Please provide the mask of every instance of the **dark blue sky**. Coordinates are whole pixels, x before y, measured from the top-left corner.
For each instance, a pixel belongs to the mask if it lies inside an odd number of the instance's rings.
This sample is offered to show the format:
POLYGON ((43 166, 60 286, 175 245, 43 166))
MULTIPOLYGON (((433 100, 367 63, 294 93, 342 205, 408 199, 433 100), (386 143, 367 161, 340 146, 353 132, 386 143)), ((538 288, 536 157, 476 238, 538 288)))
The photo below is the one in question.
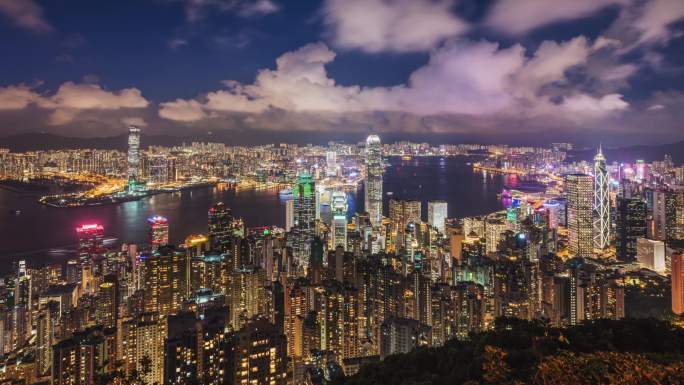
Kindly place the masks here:
POLYGON ((0 134, 41 130, 72 135, 110 135, 126 129, 122 121, 140 121, 150 132, 181 133, 210 129, 271 130, 326 130, 459 133, 484 132, 503 137, 559 131, 559 136, 585 135, 588 129, 605 136, 646 137, 661 141, 682 139, 681 112, 684 102, 684 45, 681 1, 579 0, 572 2, 527 0, 477 1, 427 0, 141 0, 133 1, 51 0, 4 0, 0 5, 0 134), (294 53, 286 66, 276 66, 276 59, 289 52, 294 53), (237 81, 239 86, 223 84, 224 79, 237 81), (255 82, 259 71, 270 70, 255 82), (130 88, 140 95, 125 94, 130 88), (212 93, 220 94, 212 103, 212 93))

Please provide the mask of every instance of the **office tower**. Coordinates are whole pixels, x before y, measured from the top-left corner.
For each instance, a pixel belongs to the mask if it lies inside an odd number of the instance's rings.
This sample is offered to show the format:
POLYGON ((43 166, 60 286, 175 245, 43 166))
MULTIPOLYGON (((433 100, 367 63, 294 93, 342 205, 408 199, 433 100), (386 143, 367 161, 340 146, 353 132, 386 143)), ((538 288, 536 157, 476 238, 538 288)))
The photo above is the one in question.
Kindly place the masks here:
POLYGON ((610 213, 610 201, 609 194, 610 190, 609 181, 609 177, 606 164, 606 160, 602 153, 600 147, 598 152, 594 158, 594 189, 593 206, 594 216, 593 220, 594 232, 594 248, 602 250, 608 247, 610 243, 610 230, 611 226, 610 213))
POLYGON ((99 290, 97 294, 96 311, 95 315, 98 323, 106 328, 114 328, 116 325, 118 309, 117 291, 118 287, 115 279, 114 282, 104 282, 99 285, 99 290))
POLYGON ((28 273, 25 265, 25 261, 20 261, 14 290, 14 306, 12 335, 15 347, 20 347, 31 338, 32 324, 32 309, 33 297, 32 278, 28 273))
POLYGON ((129 183, 134 183, 140 181, 140 130, 138 127, 130 125, 129 129, 128 144, 128 154, 127 158, 128 166, 127 174, 129 183))
POLYGON ((337 173, 337 155, 335 151, 327 151, 326 154, 326 175, 329 176, 335 176, 337 173))
POLYGON ((592 211, 593 179, 590 175, 582 174, 571 174, 566 176, 565 181, 565 187, 567 199, 568 245, 569 254, 573 256, 591 256, 593 253, 593 236, 592 211))
POLYGON ((307 173, 301 173, 293 189, 294 211, 294 226, 292 232, 293 240, 292 244, 294 257, 297 259, 300 268, 304 268, 308 267, 311 247, 311 243, 316 233, 316 200, 315 185, 312 176, 307 173))
POLYGON ((371 223, 373 227, 379 226, 382 218, 383 209, 382 205, 383 201, 383 173, 382 152, 380 138, 376 135, 369 135, 366 140, 365 157, 366 170, 365 181, 365 211, 369 213, 371 223))
POLYGON ((672 253, 671 266, 671 287, 672 307, 672 311, 675 315, 680 316, 684 315, 684 252, 672 253))
POLYGON ((409 222, 420 223, 422 213, 421 206, 421 202, 417 200, 397 200, 391 199, 389 202, 389 215, 390 219, 396 226, 399 229, 404 229, 409 222))
POLYGON ((99 376, 112 371, 116 360, 115 353, 115 332, 105 332, 100 328, 92 328, 75 333, 71 338, 61 341, 53 346, 52 385, 94 385, 99 376))
POLYGON ((167 218, 162 216, 156 215, 147 219, 150 227, 149 230, 149 242, 153 247, 157 248, 161 246, 169 244, 169 224, 167 218))
POLYGON ((140 256, 140 263, 142 267, 144 287, 144 308, 145 312, 157 313, 164 316, 177 313, 180 309, 181 301, 184 291, 184 281, 185 255, 169 247, 161 247, 158 251, 148 254, 144 254, 140 256))
POLYGON ((653 237, 656 239, 669 242, 677 238, 677 194, 673 191, 658 189, 653 192, 653 222, 654 230, 653 237))
POLYGON ((78 239, 77 253, 82 263, 83 262, 89 260, 98 255, 102 254, 104 250, 103 240, 104 236, 104 229, 102 225, 98 224, 84 224, 76 228, 78 239))
POLYGON ((249 319, 260 314, 264 314, 267 308, 265 283, 266 279, 265 270, 251 266, 245 266, 232 272, 231 271, 230 286, 227 296, 228 305, 230 310, 230 324, 234 330, 240 329, 249 319))
POLYGON ((428 224, 433 227, 437 228, 442 235, 445 235, 445 221, 447 217, 448 213, 448 206, 446 201, 428 201, 428 224))
POLYGON ((329 280, 325 282, 318 294, 321 308, 318 313, 318 323, 321 329, 321 349, 332 351, 340 362, 344 358, 354 357, 359 353, 360 341, 357 312, 358 306, 358 294, 355 289, 346 287, 341 282, 329 280))
POLYGON ((661 241, 652 240, 644 238, 637 238, 637 262, 646 268, 661 273, 665 273, 665 244, 661 241))
POLYGON ((55 323, 50 311, 45 309, 39 313, 36 324, 37 325, 36 342, 36 372, 39 377, 48 373, 49 373, 52 363, 52 346, 55 342, 54 338, 55 334, 55 323))
POLYGON ((333 217, 333 243, 332 245, 334 249, 340 246, 345 250, 347 249, 347 198, 345 193, 340 191, 335 191, 332 195, 332 201, 331 206, 333 217))
POLYGON ((234 236, 232 226, 233 218, 231 210, 225 206, 224 202, 219 202, 208 211, 208 234, 210 249, 216 251, 227 251, 230 245, 231 239, 234 236))
POLYGON ((616 223, 616 255, 619 261, 634 261, 637 254, 637 239, 647 236, 647 216, 646 203, 640 198, 617 198, 616 223))
POLYGON ((393 354, 407 353, 419 346, 427 345, 430 340, 430 327, 421 323, 417 320, 404 318, 391 317, 384 321, 381 327, 380 340, 380 355, 382 359, 393 354))
POLYGON ((285 336, 266 319, 258 318, 251 321, 235 334, 232 361, 235 367, 233 380, 232 384, 277 385, 285 385, 287 381, 287 344, 285 336))
POLYGON ((233 373, 242 369, 233 358, 234 340, 227 327, 227 308, 214 306, 205 309, 201 313, 185 312, 169 317, 168 322, 168 337, 164 344, 164 384, 231 384, 233 373))
POLYGON ((285 228, 286 232, 290 232, 294 225, 294 200, 290 199, 286 201, 285 202, 285 228))
POLYGON ((126 321, 121 324, 122 351, 120 354, 122 358, 124 371, 129 374, 136 370, 140 375, 145 384, 162 384, 164 379, 164 343, 166 336, 166 321, 157 314, 151 313, 145 313, 137 317, 126 321), (149 364, 149 373, 142 370, 149 364))

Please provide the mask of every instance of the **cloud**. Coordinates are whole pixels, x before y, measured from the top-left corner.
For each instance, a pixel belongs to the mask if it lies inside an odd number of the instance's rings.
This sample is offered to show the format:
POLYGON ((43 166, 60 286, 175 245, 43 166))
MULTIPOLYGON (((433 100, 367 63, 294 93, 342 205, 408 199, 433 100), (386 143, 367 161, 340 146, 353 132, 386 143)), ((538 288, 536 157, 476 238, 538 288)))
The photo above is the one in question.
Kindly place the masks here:
POLYGON ((339 47, 349 49, 357 49, 372 53, 387 51, 396 52, 411 52, 428 51, 446 39, 464 33, 468 28, 467 24, 456 16, 452 11, 454 0, 326 0, 323 7, 324 21, 334 44, 339 47))
POLYGON ((185 11, 187 20, 191 22, 197 22, 205 18, 211 12, 236 12, 239 16, 247 17, 270 14, 280 11, 280 6, 271 0, 183 0, 185 4, 185 11))
POLYGON ((0 0, 0 13, 4 14, 12 20, 17 25, 31 30, 40 33, 48 32, 53 30, 52 26, 48 23, 44 17, 42 8, 33 0, 0 0))
POLYGON ((167 42, 168 46, 171 50, 175 50, 179 48, 188 44, 188 40, 181 38, 174 38, 170 40, 167 42))
POLYGON ((200 103, 194 100, 189 100, 177 99, 177 100, 160 104, 159 116, 165 119, 183 122, 192 122, 204 119, 208 116, 204 111, 200 103))
POLYGON ((140 127, 145 127, 148 125, 146 121, 143 118, 139 117, 125 117, 121 119, 121 121, 124 125, 128 126, 132 125, 140 127))
POLYGON ((684 2, 679 0, 651 0, 647 1, 633 1, 630 5, 622 8, 618 17, 610 26, 604 34, 605 38, 621 42, 618 54, 625 54, 638 48, 646 47, 645 56, 659 55, 652 51, 653 46, 664 45, 679 34, 673 28, 674 23, 684 19, 684 2))
POLYGON ((97 84, 85 83, 78 84, 71 82, 65 82, 59 88, 55 94, 51 95, 40 94, 36 89, 25 85, 8 86, 0 89, 0 110, 22 110, 33 104, 40 108, 53 111, 48 122, 54 125, 61 125, 73 121, 81 112, 91 110, 114 110, 146 108, 149 104, 137 88, 128 88, 113 92, 105 90, 97 84))
MULTIPOLYGON (((233 81, 224 82, 227 88, 207 93, 191 100, 180 99, 162 104, 158 115, 163 118, 187 123, 209 119, 224 118, 231 115, 248 115, 251 122, 261 122, 272 118, 288 122, 283 116, 307 116, 329 122, 346 120, 350 117, 380 113, 405 114, 426 117, 455 115, 488 118, 495 116, 524 116, 528 117, 551 116, 555 119, 562 119, 572 113, 572 121, 595 118, 627 109, 629 105, 617 92, 593 95, 569 83, 566 77, 568 71, 586 64, 591 53, 591 45, 585 37, 580 36, 565 42, 543 42, 531 57, 527 56, 523 47, 519 45, 503 48, 497 44, 485 41, 473 42, 461 40, 448 41, 440 48, 432 52, 429 61, 411 74, 405 83, 389 87, 340 86, 327 73, 326 66, 335 59, 336 54, 323 43, 310 44, 282 55, 276 61, 276 69, 261 69, 252 84, 244 84, 233 81)), ((617 72, 628 72, 618 66, 617 72)))
POLYGON ((545 26, 558 22, 566 21, 589 16, 604 8, 614 5, 625 4, 627 0, 582 0, 556 1, 552 3, 547 0, 498 0, 488 14, 486 20, 487 25, 502 32, 512 35, 519 35, 539 27, 545 26))

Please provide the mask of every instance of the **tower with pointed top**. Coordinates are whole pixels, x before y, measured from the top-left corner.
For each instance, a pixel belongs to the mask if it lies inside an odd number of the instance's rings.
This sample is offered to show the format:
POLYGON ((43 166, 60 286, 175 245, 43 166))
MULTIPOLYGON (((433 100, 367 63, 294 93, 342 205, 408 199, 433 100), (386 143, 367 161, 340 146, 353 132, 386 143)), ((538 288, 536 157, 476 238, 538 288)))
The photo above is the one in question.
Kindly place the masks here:
POLYGON ((366 140, 365 157, 366 170, 365 181, 365 209, 369 214, 371 223, 374 227, 379 225, 381 221, 383 211, 382 207, 383 201, 383 175, 382 152, 380 138, 376 135, 369 135, 366 140))
POLYGON ((600 145, 598 151, 594 159, 594 191, 593 206, 594 248, 603 250, 608 247, 610 243, 610 213, 609 178, 607 169, 606 160, 603 154, 600 145))

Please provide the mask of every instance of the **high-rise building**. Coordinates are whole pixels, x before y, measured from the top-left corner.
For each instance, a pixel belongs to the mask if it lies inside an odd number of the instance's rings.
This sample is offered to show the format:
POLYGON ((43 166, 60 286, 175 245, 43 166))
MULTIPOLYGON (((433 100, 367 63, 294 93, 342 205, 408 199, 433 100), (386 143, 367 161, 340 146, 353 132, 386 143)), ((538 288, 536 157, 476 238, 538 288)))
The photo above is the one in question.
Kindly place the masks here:
POLYGON ((209 243, 212 250, 217 251, 227 251, 230 245, 231 239, 234 235, 232 231, 232 226, 233 218, 231 210, 222 202, 219 202, 210 209, 208 213, 208 231, 209 243))
POLYGON ((233 384, 276 385, 285 385, 287 381, 287 344, 285 335, 266 319, 260 318, 251 321, 236 333, 232 361, 235 366, 233 384))
POLYGON ((673 313, 679 316, 684 315, 684 252, 672 253, 671 264, 671 286, 672 308, 673 313))
POLYGON ((294 220, 292 234, 293 238, 292 243, 293 253, 300 267, 305 268, 308 266, 311 248, 311 243, 316 233, 316 199, 315 184, 311 175, 307 173, 301 173, 293 189, 294 211, 294 220))
POLYGON ((593 226, 592 222, 593 196, 593 179, 590 175, 582 174, 571 174, 566 176, 565 181, 565 189, 567 197, 568 249, 571 256, 591 256, 593 253, 593 226))
POLYGON ((344 251, 347 247, 347 198, 345 193, 340 191, 335 191, 332 195, 332 202, 331 206, 333 217, 333 249, 341 245, 344 251))
POLYGON ((665 244, 661 241, 654 240, 643 238, 637 238, 637 260, 642 266, 660 273, 665 273, 665 244))
POLYGON ((162 216, 156 215, 147 219, 150 227, 149 230, 149 240, 150 244, 154 247, 158 247, 169 244, 169 224, 167 218, 162 216))
POLYGON ((285 202, 285 228, 286 232, 290 232, 294 225, 294 200, 290 199, 285 202))
POLYGON ((337 173, 337 153, 334 151, 327 151, 326 154, 326 175, 331 176, 335 176, 337 173))
POLYGON ((121 323, 121 333, 122 345, 120 354, 122 358, 125 372, 129 374, 135 371, 140 374, 145 384, 162 384, 164 379, 164 342, 166 335, 166 321, 154 313, 144 313, 138 317, 121 323), (149 371, 144 370, 148 365, 149 371))
POLYGON ((137 127, 132 125, 129 127, 128 146, 128 154, 127 159, 128 165, 127 174, 129 182, 138 182, 140 178, 140 170, 141 166, 140 157, 140 129, 137 127))
POLYGON ((600 147, 598 152, 594 158, 594 186, 593 207, 594 215, 593 222, 594 232, 593 236, 594 246, 597 249, 602 250, 608 247, 610 243, 610 236, 611 222, 610 218, 609 175, 607 169, 606 160, 600 147))
POLYGON ((371 223, 374 227, 379 226, 381 221, 383 210, 382 204, 383 200, 383 173, 382 152, 380 138, 376 135, 369 135, 366 140, 365 157, 366 170, 365 181, 365 210, 369 213, 371 223))
POLYGON ((428 224, 433 227, 437 228, 442 235, 445 235, 445 221, 448 215, 448 205, 446 201, 428 201, 428 224))
POLYGON ((145 312, 157 313, 164 316, 177 313, 181 305, 181 299, 185 291, 184 285, 185 279, 184 271, 186 263, 185 259, 185 254, 177 251, 170 247, 165 246, 152 253, 141 255, 139 263, 142 265, 144 288, 144 308, 145 312))
POLYGON ((656 239, 669 242, 677 238, 677 194, 672 191, 659 189, 654 191, 653 192, 653 205, 652 209, 653 213, 653 237, 656 239))
POLYGON ((637 254, 637 239, 647 236, 647 214, 646 203, 640 198, 617 198, 616 223, 616 255, 619 260, 624 261, 634 261, 637 254))
POLYGON ((102 328, 91 328, 74 334, 71 338, 60 341, 53 347, 52 380, 52 385, 93 385, 97 383, 98 376, 112 371, 116 360, 115 353, 115 333, 103 332, 102 328))
POLYGON ((84 224, 76 228, 78 239, 78 247, 77 252, 80 259, 83 262, 91 259, 97 255, 101 254, 104 250, 103 240, 104 236, 104 229, 102 225, 98 224, 84 224))

